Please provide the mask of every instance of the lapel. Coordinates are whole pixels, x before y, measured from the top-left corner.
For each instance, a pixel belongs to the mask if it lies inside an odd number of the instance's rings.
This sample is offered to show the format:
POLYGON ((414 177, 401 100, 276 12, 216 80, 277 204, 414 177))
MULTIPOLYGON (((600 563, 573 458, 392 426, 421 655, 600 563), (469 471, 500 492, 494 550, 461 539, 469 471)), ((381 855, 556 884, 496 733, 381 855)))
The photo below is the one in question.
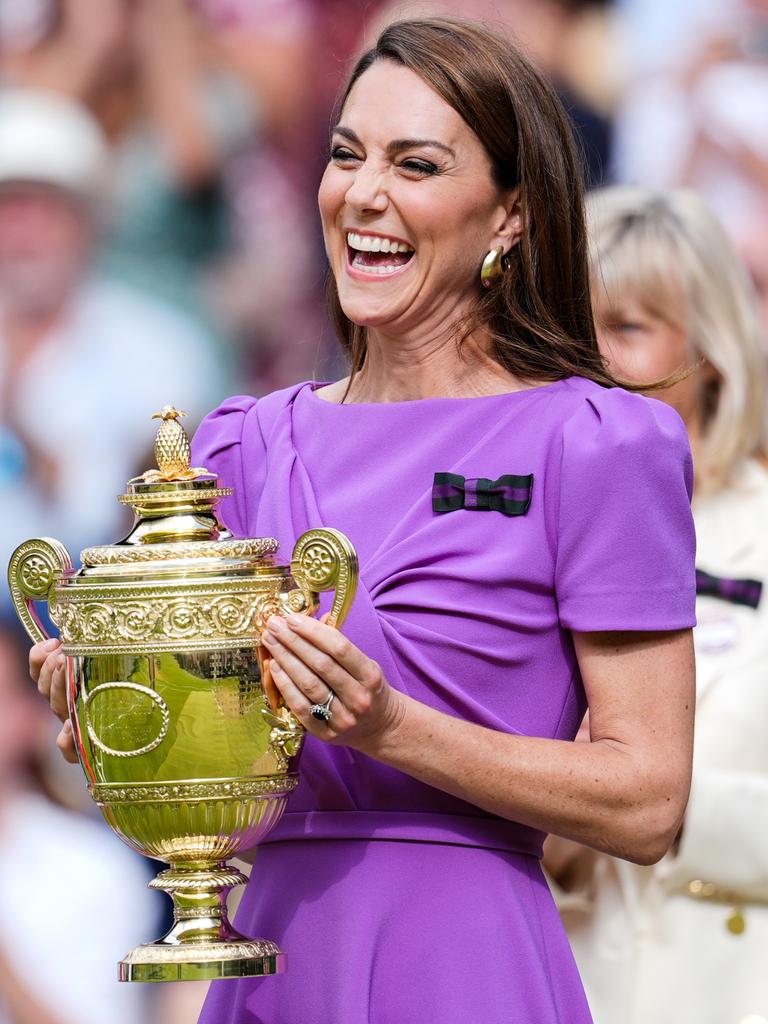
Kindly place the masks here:
MULTIPOLYGON (((757 462, 749 461, 727 489, 695 503, 694 512, 697 534, 697 566, 718 576, 759 579, 768 584, 768 539, 763 525, 768 515, 768 474, 757 462)), ((764 654, 763 632, 768 628, 768 587, 757 610, 737 606, 713 597, 698 597, 697 602, 697 625, 694 635, 696 646, 698 700, 700 705, 717 685, 724 681, 731 681, 764 654)))

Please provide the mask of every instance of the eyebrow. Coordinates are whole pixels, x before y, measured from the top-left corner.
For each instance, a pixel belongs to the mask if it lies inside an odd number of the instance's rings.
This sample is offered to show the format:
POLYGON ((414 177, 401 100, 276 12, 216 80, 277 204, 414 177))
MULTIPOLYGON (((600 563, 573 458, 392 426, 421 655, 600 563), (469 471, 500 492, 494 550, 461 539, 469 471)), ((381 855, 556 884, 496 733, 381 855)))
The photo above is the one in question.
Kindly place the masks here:
MULTIPOLYGON (((455 151, 450 147, 439 141, 425 138, 404 138, 394 140, 388 144, 387 150, 390 154, 395 155, 405 150, 422 147, 430 147, 438 149, 454 158, 456 157, 455 151)), ((359 136, 352 130, 342 125, 338 125, 333 129, 333 133, 341 136, 354 144, 363 146, 359 136)))

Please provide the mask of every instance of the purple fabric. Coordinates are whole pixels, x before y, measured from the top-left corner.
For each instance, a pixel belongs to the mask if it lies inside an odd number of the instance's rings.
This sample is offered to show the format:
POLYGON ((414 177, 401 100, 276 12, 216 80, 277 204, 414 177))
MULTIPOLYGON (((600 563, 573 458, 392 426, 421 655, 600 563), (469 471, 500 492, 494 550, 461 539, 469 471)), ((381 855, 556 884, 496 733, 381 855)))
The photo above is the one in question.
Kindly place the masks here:
MULTIPOLYGON (((323 401, 308 383, 261 399, 233 398, 205 420, 195 438, 193 457, 238 490, 221 509, 228 526, 238 535, 276 535, 286 562, 296 537, 307 528, 325 525, 344 530, 359 551, 362 585, 343 631, 381 665, 391 684, 439 710, 497 730, 570 740, 584 712, 584 696, 569 630, 675 630, 694 625, 694 537, 689 505, 692 476, 686 433, 676 413, 661 403, 573 378, 528 391, 488 397, 340 406, 323 401), (533 473, 536 486, 527 516, 510 517, 459 510, 445 517, 431 511, 432 483, 436 470, 474 478, 533 473)), ((243 932, 277 939, 289 956, 289 972, 284 978, 214 983, 201 1020, 206 1024, 392 1024, 416 1019, 453 1024, 585 1024, 591 1018, 537 860, 543 835, 524 825, 506 822, 346 748, 329 746, 309 736, 302 759, 302 780, 281 823, 260 852, 236 923, 243 932)))

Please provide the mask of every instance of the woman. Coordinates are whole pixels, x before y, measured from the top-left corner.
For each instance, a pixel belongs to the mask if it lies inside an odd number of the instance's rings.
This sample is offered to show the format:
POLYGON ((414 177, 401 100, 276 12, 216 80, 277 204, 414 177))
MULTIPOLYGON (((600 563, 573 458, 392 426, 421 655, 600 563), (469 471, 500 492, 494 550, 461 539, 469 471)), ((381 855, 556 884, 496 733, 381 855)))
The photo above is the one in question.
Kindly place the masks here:
POLYGON ((697 679, 696 752, 690 802, 676 849, 654 867, 642 867, 553 843, 546 858, 562 881, 579 876, 561 903, 597 1024, 669 1024, 685 1019, 702 1024, 757 1024, 768 1021, 768 995, 764 954, 768 937, 768 762, 763 725, 768 714, 768 602, 761 590, 768 573, 767 383, 765 355, 750 284, 720 226, 700 198, 684 190, 658 194, 632 188, 615 188, 593 194, 590 205, 593 293, 600 344, 614 373, 635 380, 664 376, 683 364, 700 360, 698 371, 662 395, 683 417, 691 440, 696 470, 694 511, 698 540, 699 590, 696 631, 697 679))
MULTIPOLYGON (((285 977, 213 985, 203 1022, 390 1022, 412 1020, 584 1024, 590 1015, 538 861, 544 831, 551 830, 646 863, 660 857, 676 833, 686 798, 691 757, 693 577, 688 445, 678 417, 665 406, 612 387, 597 348, 589 302, 582 204, 570 127, 549 86, 506 41, 471 23, 437 19, 395 23, 357 64, 340 108, 319 200, 332 277, 331 303, 353 374, 339 383, 305 383, 261 399, 233 398, 203 422, 194 454, 238 489, 223 514, 235 533, 276 535, 285 551, 302 529, 326 523, 346 531, 359 551, 363 584, 342 635, 316 619, 270 619, 264 636, 277 688, 309 731, 300 787, 281 823, 261 850, 239 914, 239 927, 276 937, 291 958, 285 977), (587 698, 592 706, 593 744, 572 744, 587 698)), ((54 650, 32 655, 41 688, 61 711, 61 680, 54 650)))

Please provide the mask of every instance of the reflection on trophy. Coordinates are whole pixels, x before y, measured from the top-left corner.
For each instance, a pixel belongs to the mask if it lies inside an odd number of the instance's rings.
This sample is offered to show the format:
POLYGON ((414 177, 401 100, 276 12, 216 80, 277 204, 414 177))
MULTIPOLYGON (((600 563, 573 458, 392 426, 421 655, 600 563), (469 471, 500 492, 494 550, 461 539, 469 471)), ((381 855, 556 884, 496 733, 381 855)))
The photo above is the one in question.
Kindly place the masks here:
POLYGON ((271 681, 259 634, 270 614, 315 613, 319 591, 336 590, 328 622, 341 624, 357 589, 357 557, 345 535, 330 529, 311 529, 297 540, 289 567, 274 561, 278 543, 270 538, 235 539, 218 521, 215 510, 219 498, 232 493, 203 469, 191 469, 189 443, 173 407, 164 407, 155 447, 159 467, 130 482, 120 501, 135 510, 134 528, 121 543, 83 550, 81 570, 74 570, 67 550, 54 539, 32 539, 18 546, 9 563, 9 584, 16 611, 33 641, 47 638, 34 602, 46 600, 66 657, 69 712, 79 756, 92 795, 110 826, 136 851, 169 864, 150 885, 169 893, 174 903, 174 926, 161 940, 133 949, 120 964, 121 981, 160 981, 269 975, 283 970, 284 955, 271 940, 241 937, 228 922, 225 897, 246 878, 226 860, 253 848, 277 825, 296 780, 304 728, 282 703, 271 681))

